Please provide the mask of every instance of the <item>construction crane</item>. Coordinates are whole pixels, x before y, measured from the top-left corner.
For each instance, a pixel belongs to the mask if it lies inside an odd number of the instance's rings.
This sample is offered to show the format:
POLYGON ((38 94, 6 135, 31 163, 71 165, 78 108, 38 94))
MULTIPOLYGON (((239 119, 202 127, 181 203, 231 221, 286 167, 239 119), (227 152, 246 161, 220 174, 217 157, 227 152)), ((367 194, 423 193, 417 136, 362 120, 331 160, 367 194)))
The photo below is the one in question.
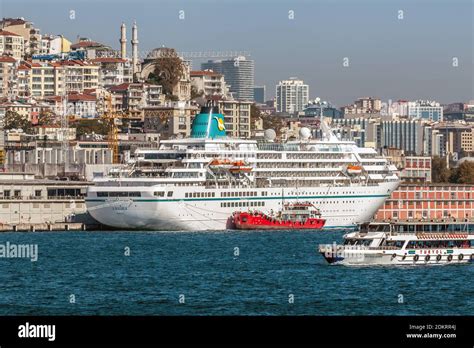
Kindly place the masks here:
POLYGON ((110 94, 105 97, 106 105, 106 109, 102 116, 102 119, 107 121, 109 127, 108 138, 108 147, 112 152, 113 160, 113 164, 120 164, 119 151, 119 142, 118 137, 119 129, 119 125, 121 125, 121 121, 122 115, 113 112, 112 103, 112 98, 110 94))

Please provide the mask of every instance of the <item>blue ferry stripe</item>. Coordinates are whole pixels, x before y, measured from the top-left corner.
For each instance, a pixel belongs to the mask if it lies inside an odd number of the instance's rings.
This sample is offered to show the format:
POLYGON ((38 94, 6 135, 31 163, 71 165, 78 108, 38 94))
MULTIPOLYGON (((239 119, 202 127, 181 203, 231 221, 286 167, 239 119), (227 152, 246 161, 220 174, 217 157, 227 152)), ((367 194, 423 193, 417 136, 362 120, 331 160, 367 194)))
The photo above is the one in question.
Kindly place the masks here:
MULTIPOLYGON (((365 198, 386 197, 390 196, 386 194, 384 195, 355 195, 333 196, 291 196, 283 197, 279 196, 245 197, 218 197, 202 198, 162 199, 133 199, 132 202, 169 202, 192 201, 238 201, 261 200, 274 200, 297 199, 323 199, 346 198, 365 198)), ((85 201, 92 202, 106 202, 108 199, 87 199, 86 197, 85 201)))

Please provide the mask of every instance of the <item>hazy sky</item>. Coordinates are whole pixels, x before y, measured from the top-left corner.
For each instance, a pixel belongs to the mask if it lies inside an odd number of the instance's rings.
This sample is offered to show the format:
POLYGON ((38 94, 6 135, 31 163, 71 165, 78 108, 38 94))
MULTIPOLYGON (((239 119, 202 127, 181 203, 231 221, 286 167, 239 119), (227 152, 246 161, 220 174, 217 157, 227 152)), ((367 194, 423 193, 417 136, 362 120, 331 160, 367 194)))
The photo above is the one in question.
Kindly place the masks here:
MULTIPOLYGON (((79 35, 119 48, 119 27, 123 20, 127 25, 127 40, 131 40, 131 25, 136 19, 139 29, 139 51, 144 52, 163 45, 175 48, 180 52, 235 51, 248 51, 255 62, 255 85, 267 85, 267 98, 274 96, 275 84, 280 80, 295 76, 310 84, 310 98, 318 96, 342 106, 361 96, 377 96, 383 99, 435 99, 443 103, 474 99, 474 49, 473 34, 474 0, 225 0, 140 0, 136 1, 88 0, 0 0, 0 16, 5 17, 24 17, 34 22, 42 33, 63 34, 74 42, 79 35), (349 67, 343 67, 344 57, 349 58, 349 67), (453 58, 457 58, 458 66, 453 68, 453 58), (70 18, 70 10, 75 11, 75 19, 70 18), (184 11, 184 19, 180 19, 180 11, 184 11), (290 20, 291 10, 295 17, 290 20)), ((193 60, 193 69, 199 69, 201 60, 193 60)))

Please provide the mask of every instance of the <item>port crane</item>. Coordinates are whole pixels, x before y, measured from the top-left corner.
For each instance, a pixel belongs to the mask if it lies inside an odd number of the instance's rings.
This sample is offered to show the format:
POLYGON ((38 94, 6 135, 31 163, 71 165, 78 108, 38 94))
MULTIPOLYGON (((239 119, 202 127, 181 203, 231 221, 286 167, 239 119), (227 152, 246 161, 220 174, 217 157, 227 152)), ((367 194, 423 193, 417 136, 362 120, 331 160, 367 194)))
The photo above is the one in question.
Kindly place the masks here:
POLYGON ((108 147, 112 152, 112 160, 113 164, 120 164, 119 149, 119 141, 118 139, 119 127, 122 123, 122 115, 113 111, 112 103, 112 99, 111 95, 105 96, 106 108, 101 118, 106 121, 109 127, 108 138, 108 147))

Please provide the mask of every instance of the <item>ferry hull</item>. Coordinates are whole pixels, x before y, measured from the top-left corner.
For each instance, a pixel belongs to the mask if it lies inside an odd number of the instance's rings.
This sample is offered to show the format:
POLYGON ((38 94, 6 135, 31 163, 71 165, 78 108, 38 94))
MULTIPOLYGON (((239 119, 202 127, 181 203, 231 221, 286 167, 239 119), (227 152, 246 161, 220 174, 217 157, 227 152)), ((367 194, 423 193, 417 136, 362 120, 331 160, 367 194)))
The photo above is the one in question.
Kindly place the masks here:
POLYGON ((331 245, 319 247, 319 251, 329 264, 354 265, 404 265, 408 266, 433 265, 462 264, 470 263, 474 262, 474 249, 433 250, 429 253, 417 250, 390 251, 370 250, 345 250, 342 246, 335 248, 331 245))

